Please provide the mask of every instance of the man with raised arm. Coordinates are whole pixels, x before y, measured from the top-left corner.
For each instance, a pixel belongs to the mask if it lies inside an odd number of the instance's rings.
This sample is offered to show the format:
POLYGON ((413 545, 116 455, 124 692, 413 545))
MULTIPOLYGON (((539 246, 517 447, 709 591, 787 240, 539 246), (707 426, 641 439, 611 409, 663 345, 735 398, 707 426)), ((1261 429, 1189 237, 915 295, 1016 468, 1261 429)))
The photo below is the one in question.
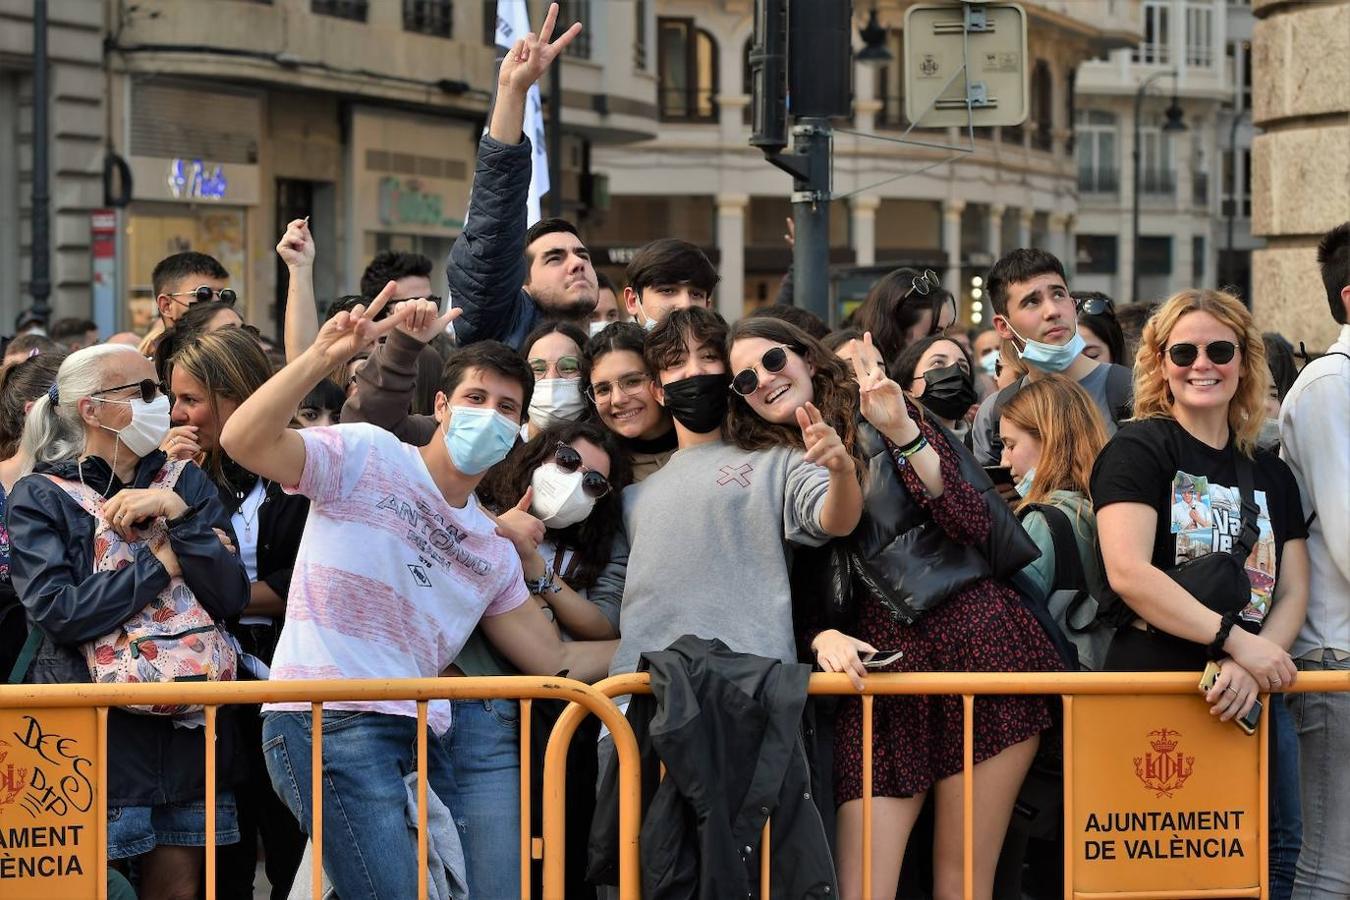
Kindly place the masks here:
POLYGON ((491 338, 518 348, 527 334, 543 319, 571 320, 585 330, 598 298, 597 278, 589 254, 574 225, 562 219, 543 219, 531 226, 527 224, 527 200, 532 168, 532 147, 522 130, 528 90, 583 28, 578 22, 552 41, 559 5, 552 3, 538 36, 532 33, 518 40, 502 61, 488 133, 481 139, 465 228, 448 254, 447 275, 452 304, 464 312, 454 327, 461 346, 491 338))
MULTIPOLYGON (((321 327, 314 343, 242 404, 221 432, 221 446, 236 463, 311 499, 311 512, 294 568, 287 618, 273 661, 272 680, 435 678, 449 666, 476 624, 521 671, 553 674, 568 668, 568 651, 539 607, 530 602, 517 552, 473 497, 479 480, 513 445, 533 387, 533 374, 518 355, 498 342, 482 342, 457 353, 446 367, 435 407, 438 432, 426 447, 414 447, 371 425, 355 424, 294 430, 288 426, 300 401, 336 366, 396 328, 414 336, 442 331, 458 311, 441 316, 432 301, 410 300, 381 322, 374 321, 398 287, 392 281, 369 306, 341 312, 321 327)), ((405 776, 416 769, 417 713, 415 701, 366 701, 326 703, 323 721, 324 793, 323 861, 339 897, 412 897, 417 895, 416 842, 407 828, 405 776)), ((263 747, 273 788, 312 835, 312 804, 309 770, 312 727, 309 703, 275 703, 264 706, 263 747)), ((441 741, 427 742, 429 786, 454 813, 457 805, 454 776, 441 741)), ((448 701, 431 701, 427 725, 438 735, 450 726, 448 701)))

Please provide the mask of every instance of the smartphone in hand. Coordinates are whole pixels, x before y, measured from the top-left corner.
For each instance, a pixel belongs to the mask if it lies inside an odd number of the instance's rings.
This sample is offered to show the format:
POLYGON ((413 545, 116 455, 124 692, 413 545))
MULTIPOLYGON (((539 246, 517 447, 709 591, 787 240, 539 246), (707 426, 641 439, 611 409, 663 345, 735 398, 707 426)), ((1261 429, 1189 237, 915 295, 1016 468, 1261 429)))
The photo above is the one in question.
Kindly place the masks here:
POLYGON ((996 487, 997 486, 1015 487, 1016 483, 1014 479, 1010 468, 1006 466, 985 466, 984 470, 996 487))
POLYGON ((885 667, 897 661, 903 657, 903 650, 879 650, 862 654, 861 660, 866 668, 872 669, 885 667))
MULTIPOLYGON (((1249 735, 1254 735, 1262 713, 1263 705, 1258 698, 1247 715, 1233 719, 1236 725, 1249 735)), ((1209 661, 1206 666, 1199 684, 1200 689, 1206 693, 1213 688, 1221 671, 1219 663, 1215 661, 1209 661)))

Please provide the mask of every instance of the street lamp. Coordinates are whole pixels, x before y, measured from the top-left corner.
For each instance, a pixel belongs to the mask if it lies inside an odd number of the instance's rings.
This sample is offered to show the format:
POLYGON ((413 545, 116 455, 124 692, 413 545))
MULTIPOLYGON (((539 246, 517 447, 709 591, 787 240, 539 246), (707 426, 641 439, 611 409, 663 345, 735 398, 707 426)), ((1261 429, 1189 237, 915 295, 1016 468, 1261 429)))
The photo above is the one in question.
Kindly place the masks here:
POLYGON ((1132 261, 1131 302, 1137 302, 1139 298, 1140 231, 1139 226, 1141 186, 1141 123, 1143 100, 1150 86, 1161 78, 1170 76, 1173 80, 1173 93, 1171 102, 1165 112, 1165 121, 1161 129, 1162 133, 1178 133, 1187 130, 1183 120, 1183 112, 1177 100, 1176 88, 1177 70, 1173 69, 1152 74, 1141 83, 1135 94, 1133 134, 1134 141, 1133 152, 1132 261))
POLYGON ((877 9, 874 3, 867 23, 859 32, 865 47, 858 53, 856 58, 860 62, 878 65, 891 62, 894 56, 886 46, 887 31, 879 24, 877 9))

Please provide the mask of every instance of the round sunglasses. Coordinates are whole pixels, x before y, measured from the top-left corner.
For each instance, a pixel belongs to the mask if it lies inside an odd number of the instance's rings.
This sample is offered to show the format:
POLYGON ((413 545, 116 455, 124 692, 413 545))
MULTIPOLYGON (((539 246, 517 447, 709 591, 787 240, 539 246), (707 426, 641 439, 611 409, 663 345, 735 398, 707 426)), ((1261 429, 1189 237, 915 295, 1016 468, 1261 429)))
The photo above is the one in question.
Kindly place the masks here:
POLYGON ((611 486, 606 477, 596 471, 585 466, 579 452, 561 440, 557 445, 554 456, 554 462, 562 470, 570 474, 579 470, 583 472, 582 487, 586 495, 597 500, 609 493, 611 486))
MULTIPOLYGON (((777 373, 783 370, 787 362, 787 352, 790 348, 799 354, 803 352, 798 348, 781 345, 769 349, 761 357, 760 364, 767 373, 777 373)), ((758 389, 759 385, 758 373, 754 367, 749 367, 738 373, 733 379, 730 386, 733 391, 744 397, 750 396, 758 389)))
POLYGON ((1170 345, 1166 351, 1173 364, 1182 367, 1189 367, 1195 363, 1202 348, 1209 361, 1217 365, 1227 364, 1234 359, 1238 348, 1234 342, 1228 341, 1214 341, 1202 347, 1194 343, 1182 342, 1170 345))
POLYGON ((176 292, 167 295, 171 297, 191 296, 198 302, 207 302, 216 299, 230 306, 234 305, 237 299, 237 294, 233 289, 227 288, 218 291, 206 285, 202 285, 193 290, 176 292))

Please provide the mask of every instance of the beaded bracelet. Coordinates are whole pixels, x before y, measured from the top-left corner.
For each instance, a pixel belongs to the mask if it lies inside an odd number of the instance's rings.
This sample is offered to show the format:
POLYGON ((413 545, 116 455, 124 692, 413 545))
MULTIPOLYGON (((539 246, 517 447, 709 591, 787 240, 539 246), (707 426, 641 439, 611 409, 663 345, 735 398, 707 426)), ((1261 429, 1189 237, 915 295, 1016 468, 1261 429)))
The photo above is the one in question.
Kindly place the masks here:
POLYGON ((897 453, 903 458, 908 459, 930 445, 927 440, 921 433, 918 439, 902 448, 897 448, 897 453))

